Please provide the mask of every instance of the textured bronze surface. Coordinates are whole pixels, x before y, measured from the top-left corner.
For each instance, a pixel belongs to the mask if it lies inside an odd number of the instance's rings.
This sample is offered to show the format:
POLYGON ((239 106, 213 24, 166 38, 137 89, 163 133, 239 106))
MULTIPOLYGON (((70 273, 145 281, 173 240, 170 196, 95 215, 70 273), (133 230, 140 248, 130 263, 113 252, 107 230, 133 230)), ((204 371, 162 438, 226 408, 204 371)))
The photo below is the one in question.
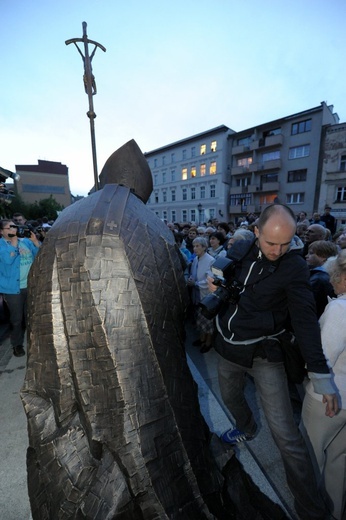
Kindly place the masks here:
POLYGON ((27 416, 29 433, 28 472, 29 495, 34 520, 71 519, 183 519, 236 518, 222 506, 222 488, 224 480, 210 453, 210 433, 200 412, 196 387, 187 365, 184 347, 184 314, 186 302, 185 285, 179 256, 172 233, 127 187, 116 184, 104 184, 103 189, 67 208, 52 227, 32 268, 29 280, 28 361, 26 377, 21 394, 27 416))

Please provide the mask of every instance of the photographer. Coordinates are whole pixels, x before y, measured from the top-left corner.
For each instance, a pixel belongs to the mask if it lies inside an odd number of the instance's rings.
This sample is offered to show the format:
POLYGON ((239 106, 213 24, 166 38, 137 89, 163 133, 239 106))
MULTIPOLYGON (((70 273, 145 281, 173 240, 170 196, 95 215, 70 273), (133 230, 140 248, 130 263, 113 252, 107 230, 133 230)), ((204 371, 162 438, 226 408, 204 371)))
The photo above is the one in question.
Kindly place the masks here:
POLYGON ((14 355, 18 357, 25 355, 23 345, 26 322, 27 284, 27 279, 30 268, 39 249, 40 244, 34 232, 22 227, 20 235, 25 235, 29 238, 24 238, 18 237, 18 228, 12 220, 5 219, 0 221, 0 229, 1 233, 0 244, 0 293, 2 293, 9 309, 11 326, 11 343, 14 355))
POLYGON ((208 288, 221 296, 221 306, 217 309, 216 326, 218 332, 214 346, 219 355, 218 372, 221 394, 224 402, 236 421, 236 429, 227 430, 221 437, 223 441, 233 444, 254 438, 257 426, 244 394, 245 374, 250 374, 254 379, 272 435, 281 453, 289 487, 295 499, 295 507, 300 519, 310 520, 325 519, 325 507, 318 492, 311 461, 305 444, 293 416, 290 400, 284 361, 284 352, 290 348, 290 342, 282 339, 289 334, 286 330, 291 324, 306 363, 315 391, 320 394, 326 404, 326 413, 331 419, 338 411, 336 396, 330 381, 330 375, 322 349, 314 299, 309 284, 309 270, 301 254, 302 243, 295 238, 296 224, 295 216, 289 207, 275 203, 263 210, 255 228, 256 240, 236 242, 228 253, 229 257, 235 256, 237 248, 241 247, 242 253, 236 264, 232 274, 238 290, 227 299, 227 286, 231 286, 230 281, 221 290, 210 282, 208 288))

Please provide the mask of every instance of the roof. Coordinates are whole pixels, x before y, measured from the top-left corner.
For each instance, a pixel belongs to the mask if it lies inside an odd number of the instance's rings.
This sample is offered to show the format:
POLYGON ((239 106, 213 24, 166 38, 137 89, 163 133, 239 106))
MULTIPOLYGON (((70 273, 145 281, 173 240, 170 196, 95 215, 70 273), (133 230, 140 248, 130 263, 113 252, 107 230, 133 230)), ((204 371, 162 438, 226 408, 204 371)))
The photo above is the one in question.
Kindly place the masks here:
POLYGON ((17 172, 32 172, 50 174, 55 174, 68 175, 68 169, 66 165, 64 165, 60 162, 49 161, 43 160, 38 160, 38 165, 15 165, 17 172))

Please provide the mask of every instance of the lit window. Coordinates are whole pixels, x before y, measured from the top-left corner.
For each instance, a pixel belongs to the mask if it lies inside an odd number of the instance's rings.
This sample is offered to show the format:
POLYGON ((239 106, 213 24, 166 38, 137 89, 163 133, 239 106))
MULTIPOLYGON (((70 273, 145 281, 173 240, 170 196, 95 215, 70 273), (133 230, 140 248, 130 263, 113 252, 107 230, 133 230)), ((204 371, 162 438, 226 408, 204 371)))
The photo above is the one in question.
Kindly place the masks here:
POLYGON ((206 175, 206 164, 204 163, 200 165, 200 176, 202 177, 206 175))
POLYGON ((202 186, 200 188, 200 199, 205 199, 205 195, 206 193, 205 188, 206 187, 202 186))
POLYGON ((182 180, 187 180, 188 175, 187 168, 183 168, 182 171, 182 180))
POLYGON ((195 200, 196 198, 196 191, 195 187, 192 187, 191 190, 191 200, 195 200))
POLYGON ((204 145, 201 145, 200 150, 200 155, 202 155, 206 154, 206 144, 202 144, 204 145))
POLYGON ((292 124, 291 135, 295 135, 297 134, 306 132, 311 131, 312 123, 311 119, 307 119, 309 120, 302 121, 298 123, 294 123, 292 124))
POLYGON ((295 147, 289 149, 289 159, 295 159, 308 156, 310 155, 310 145, 305 145, 301 146, 295 147))
POLYGON ((289 204, 296 204, 303 203, 304 201, 304 193, 292 193, 286 195, 286 203, 289 204))
POLYGON ((212 141, 211 144, 211 150, 212 152, 216 152, 217 146, 217 141, 215 140, 216 141, 212 141))
POLYGON ((211 198, 215 198, 216 191, 215 186, 216 185, 210 185, 210 196, 211 198))
POLYGON ((252 156, 248 156, 243 158, 237 159, 237 166, 249 167, 252 164, 253 160, 252 156))
POLYGON ((197 177, 196 176, 196 167, 194 166, 192 167, 191 168, 191 173, 190 171, 191 178, 197 177))
POLYGON ((209 171, 210 175, 215 175, 216 173, 216 161, 212 161, 210 164, 210 166, 209 171))
POLYGON ((182 191, 182 200, 186 201, 187 199, 187 188, 183 188, 182 191))

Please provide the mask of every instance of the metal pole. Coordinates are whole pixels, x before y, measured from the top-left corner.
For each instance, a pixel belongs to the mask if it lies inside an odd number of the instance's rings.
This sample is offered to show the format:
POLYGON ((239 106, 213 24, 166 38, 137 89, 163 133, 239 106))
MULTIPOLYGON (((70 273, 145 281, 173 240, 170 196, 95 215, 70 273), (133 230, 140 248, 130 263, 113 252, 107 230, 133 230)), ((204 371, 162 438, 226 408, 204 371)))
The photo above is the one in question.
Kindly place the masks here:
POLYGON ((97 42, 88 39, 87 34, 87 22, 82 22, 83 32, 83 38, 76 38, 65 41, 66 46, 72 43, 74 43, 83 60, 84 66, 84 74, 83 79, 85 90, 88 96, 89 104, 89 111, 87 112, 90 122, 91 141, 93 162, 95 189, 96 192, 99 188, 97 161, 96 151, 95 128, 94 121, 96 117, 96 113, 94 112, 93 101, 93 97, 97 92, 95 80, 92 70, 91 62, 96 51, 97 47, 101 48, 105 53, 107 49, 97 42), (77 44, 77 42, 84 42, 84 56, 77 44), (95 46, 90 56, 89 51, 88 44, 92 44, 95 46))

